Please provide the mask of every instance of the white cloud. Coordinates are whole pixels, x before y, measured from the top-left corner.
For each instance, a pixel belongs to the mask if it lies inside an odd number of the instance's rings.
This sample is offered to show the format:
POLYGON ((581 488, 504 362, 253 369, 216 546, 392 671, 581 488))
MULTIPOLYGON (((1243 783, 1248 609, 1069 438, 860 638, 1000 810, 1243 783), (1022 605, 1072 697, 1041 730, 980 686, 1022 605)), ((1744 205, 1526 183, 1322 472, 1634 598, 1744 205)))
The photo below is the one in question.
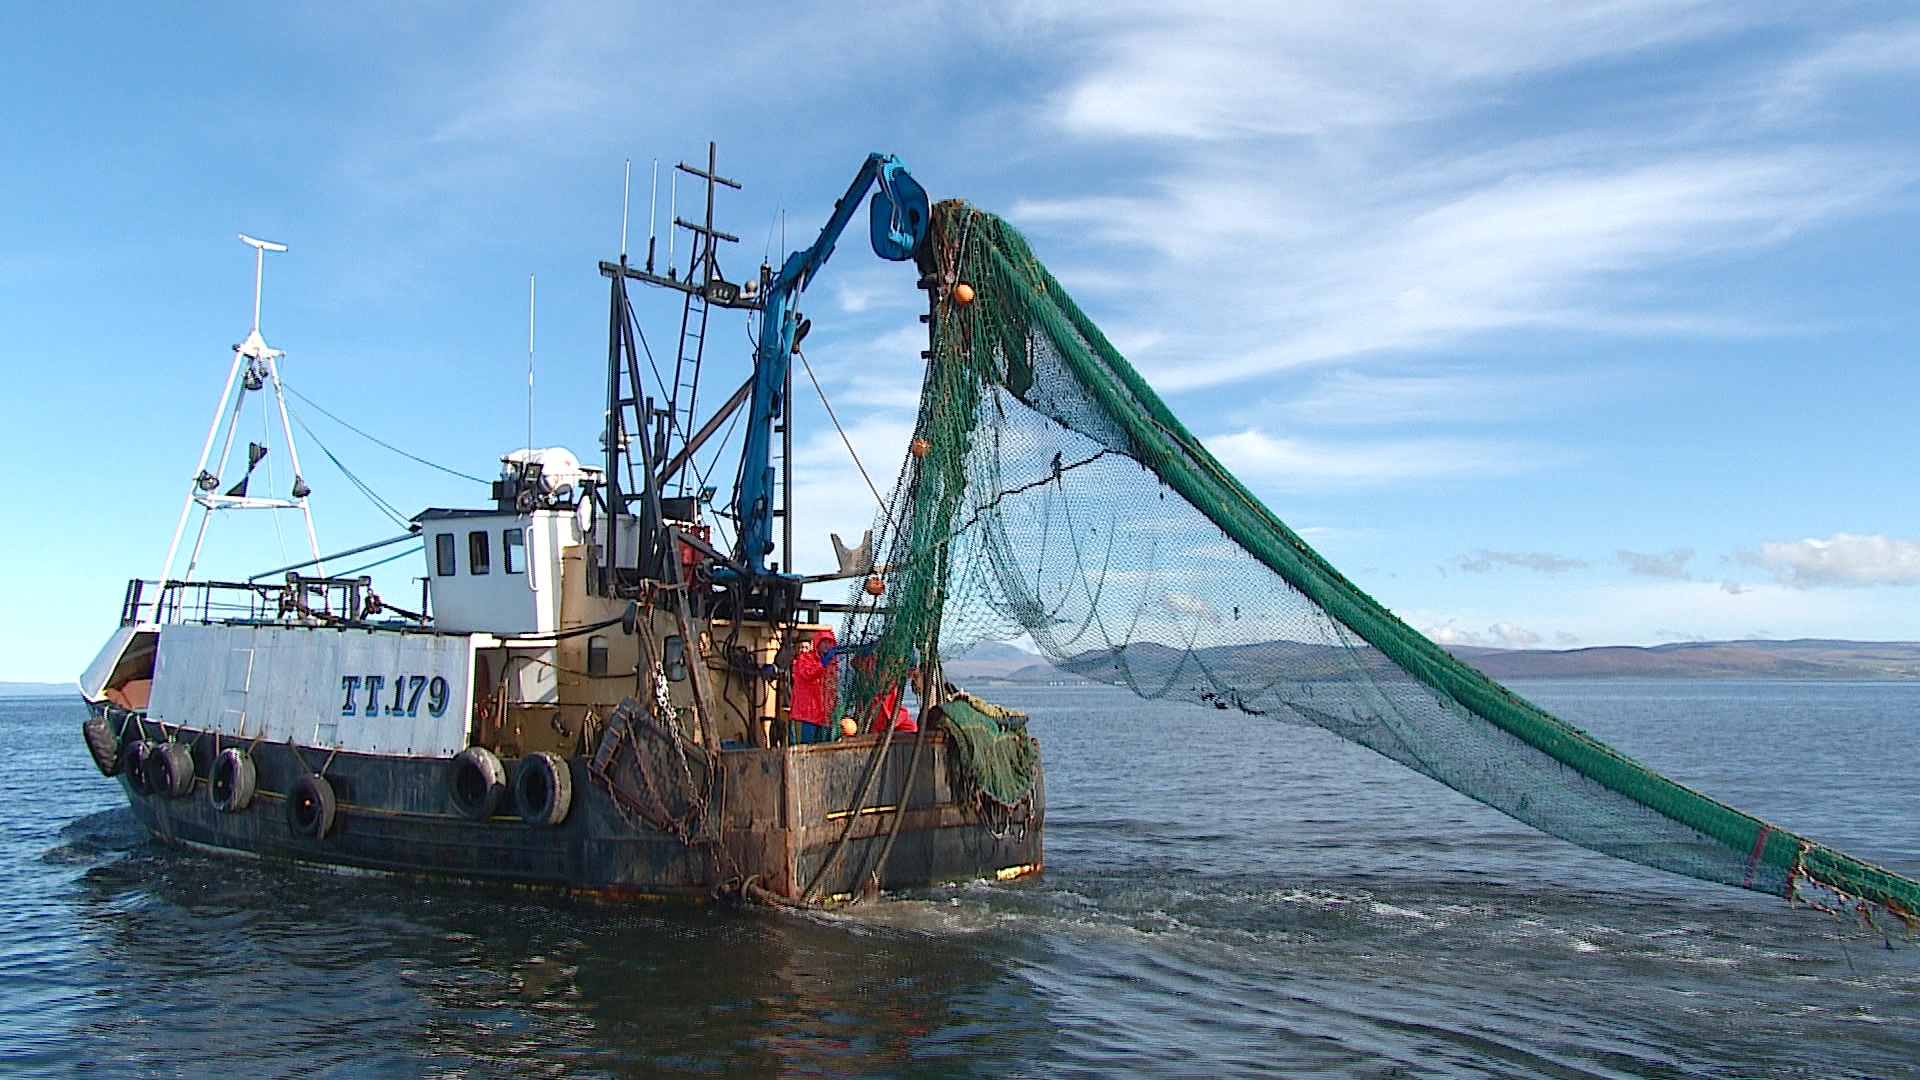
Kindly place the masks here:
POLYGON ((1217 623, 1221 621, 1221 617, 1216 609, 1204 599, 1182 592, 1168 591, 1163 593, 1161 599, 1162 605, 1174 614, 1201 619, 1208 622, 1217 623))
POLYGON ((1799 589, 1833 586, 1911 585, 1920 582, 1920 541, 1876 535, 1837 533, 1826 539, 1807 539, 1791 542, 1764 542, 1757 551, 1741 552, 1738 560, 1767 570, 1781 583, 1799 589))
MULTIPOLYGON (((1518 649, 1535 647, 1543 642, 1542 635, 1523 627, 1505 621, 1493 623, 1483 632, 1463 631, 1450 621, 1441 625, 1429 627, 1422 632, 1440 645, 1471 645, 1518 649)), ((1571 636, 1563 633, 1558 636, 1564 640, 1571 636)))
POLYGON ((1504 622, 1494 624, 1488 628, 1488 636, 1504 647, 1515 648, 1524 648, 1538 645, 1542 640, 1540 635, 1523 627, 1504 622))
POLYGON ((1446 438, 1341 444, 1271 436, 1253 427, 1239 432, 1208 437, 1202 441, 1233 473, 1260 481, 1265 488, 1280 490, 1317 490, 1371 486, 1401 481, 1469 475, 1482 476, 1524 472, 1557 462, 1550 455, 1489 441, 1446 438))

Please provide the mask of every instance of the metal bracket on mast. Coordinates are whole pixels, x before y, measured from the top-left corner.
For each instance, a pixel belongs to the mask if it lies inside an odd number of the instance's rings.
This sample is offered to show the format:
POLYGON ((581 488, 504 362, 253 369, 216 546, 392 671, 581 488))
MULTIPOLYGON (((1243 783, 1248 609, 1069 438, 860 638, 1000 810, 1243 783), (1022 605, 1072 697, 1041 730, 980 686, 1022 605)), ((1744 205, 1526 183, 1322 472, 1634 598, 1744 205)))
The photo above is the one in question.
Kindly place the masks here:
POLYGON ((284 353, 268 346, 259 330, 265 252, 287 252, 288 246, 240 234, 238 238, 256 250, 256 268, 252 326, 246 338, 234 347, 233 362, 213 418, 159 578, 163 585, 169 580, 192 508, 197 504, 203 509, 200 524, 183 578, 190 578, 199 559, 213 511, 237 509, 301 510, 316 566, 321 556, 308 501, 310 490, 302 474, 276 362, 284 353), (222 494, 220 475, 234 445, 241 408, 247 393, 271 387, 294 476, 290 499, 250 496, 247 490, 254 468, 268 455, 269 448, 249 442, 246 470, 239 482, 222 494), (213 458, 214 442, 219 438, 224 414, 227 428, 218 459, 213 458))

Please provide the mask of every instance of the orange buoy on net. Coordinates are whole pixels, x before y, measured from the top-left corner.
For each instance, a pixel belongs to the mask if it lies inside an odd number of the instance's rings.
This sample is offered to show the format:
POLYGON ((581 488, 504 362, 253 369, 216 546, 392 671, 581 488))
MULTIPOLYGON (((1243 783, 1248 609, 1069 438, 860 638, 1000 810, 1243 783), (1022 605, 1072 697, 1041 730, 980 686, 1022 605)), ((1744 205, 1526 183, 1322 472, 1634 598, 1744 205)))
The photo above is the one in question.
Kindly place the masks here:
POLYGON ((911 455, 917 458, 924 458, 930 453, 931 443, 923 438, 916 438, 911 441, 909 448, 911 455))
POLYGON ((885 583, 879 575, 868 576, 864 583, 864 590, 867 594, 877 597, 883 594, 885 590, 885 583))
POLYGON ((842 736, 850 738, 858 735, 859 731, 859 727, 857 721, 850 717, 841 719, 839 726, 842 736))
POLYGON ((975 299, 975 290, 968 282, 960 282, 953 287, 953 297, 960 304, 969 304, 975 299))

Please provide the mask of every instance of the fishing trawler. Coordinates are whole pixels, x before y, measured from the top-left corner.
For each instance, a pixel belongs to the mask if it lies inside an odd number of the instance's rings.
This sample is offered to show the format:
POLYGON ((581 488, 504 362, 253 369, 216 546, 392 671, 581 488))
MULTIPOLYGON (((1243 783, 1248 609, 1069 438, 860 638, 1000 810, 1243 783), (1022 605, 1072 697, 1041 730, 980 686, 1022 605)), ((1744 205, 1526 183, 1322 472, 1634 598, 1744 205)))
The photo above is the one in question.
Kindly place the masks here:
POLYGON ((847 676, 863 655, 809 651, 832 617, 869 618, 888 609, 888 567, 874 565, 871 541, 840 552, 837 571, 808 577, 792 573, 790 362, 809 326, 796 305, 864 201, 876 255, 916 265, 937 327, 945 288, 928 260, 928 197, 894 157, 870 155, 813 245, 737 284, 721 274, 715 193, 740 184, 720 176, 711 145, 705 165, 676 166, 705 185, 705 219, 670 223, 691 237, 684 266, 618 259, 598 266, 611 285, 603 461, 590 466, 565 449, 524 447, 504 456, 489 506, 423 510, 403 535, 324 556, 315 535, 277 360, 259 330, 259 289, 265 254, 285 247, 242 236, 256 251, 254 324, 234 358, 159 578, 129 581, 117 629, 81 678, 87 746, 102 774, 118 778, 140 824, 157 839, 184 848, 362 870, 543 887, 627 898, 741 898, 802 905, 958 879, 1022 877, 1041 868, 1045 781, 1023 716, 961 693, 940 678, 937 642, 917 643, 913 671, 866 662, 861 692, 847 676), (211 520, 240 509, 301 513, 313 557, 236 582, 194 577, 211 520), (698 414, 709 317, 731 311, 758 322, 751 375, 717 410, 698 414), (671 383, 646 392, 631 284, 677 292, 681 323, 671 383), (401 543, 419 544, 427 565, 417 612, 375 594, 370 577, 325 573, 346 557, 401 543), (293 478, 285 496, 261 494, 261 443, 234 454, 236 426, 249 393, 277 416, 293 478), (730 420, 745 427, 738 487, 724 512, 688 465, 730 420), (795 660, 827 681, 828 713, 796 711, 795 660), (808 594, 842 581, 844 603, 808 594))

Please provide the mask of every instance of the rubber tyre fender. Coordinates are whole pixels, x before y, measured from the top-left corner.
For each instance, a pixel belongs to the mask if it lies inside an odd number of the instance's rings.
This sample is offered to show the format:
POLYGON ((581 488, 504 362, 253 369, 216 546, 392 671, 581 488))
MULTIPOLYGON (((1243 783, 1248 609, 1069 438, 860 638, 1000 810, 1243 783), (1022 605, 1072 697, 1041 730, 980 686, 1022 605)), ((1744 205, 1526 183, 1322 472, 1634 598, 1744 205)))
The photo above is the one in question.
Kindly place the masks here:
POLYGON ((138 795, 145 796, 153 794, 153 790, 149 784, 146 771, 146 762, 157 744, 142 738, 125 743, 122 749, 122 770, 131 789, 138 795))
POLYGON ((447 772, 447 791, 450 802, 464 816, 477 820, 486 820, 494 814, 507 790, 507 773, 500 759, 486 747, 472 746, 462 751, 451 760, 447 772))
POLYGON ((149 751, 144 758, 142 767, 147 786, 151 793, 167 799, 177 799, 192 792, 195 780, 194 762, 189 746, 178 742, 170 741, 163 743, 151 743, 149 751))
POLYGON ((257 772, 249 754, 236 747, 229 747, 219 753, 210 767, 207 782, 209 802, 222 813, 237 813, 249 807, 257 789, 257 772))
POLYGON ((95 714, 83 722, 83 735, 94 764, 103 776, 111 777, 120 774, 125 764, 120 740, 111 723, 104 715, 95 714))
POLYGON ((530 824, 542 826, 556 826, 564 822, 570 813, 572 794, 572 777, 568 762, 551 752, 537 751, 524 756, 517 766, 512 786, 514 804, 523 820, 530 824))
POLYGON ((326 838, 333 828, 336 816, 337 802, 332 786, 325 777, 311 773, 304 773, 297 778, 286 796, 286 811, 289 827, 295 835, 317 840, 326 838))

